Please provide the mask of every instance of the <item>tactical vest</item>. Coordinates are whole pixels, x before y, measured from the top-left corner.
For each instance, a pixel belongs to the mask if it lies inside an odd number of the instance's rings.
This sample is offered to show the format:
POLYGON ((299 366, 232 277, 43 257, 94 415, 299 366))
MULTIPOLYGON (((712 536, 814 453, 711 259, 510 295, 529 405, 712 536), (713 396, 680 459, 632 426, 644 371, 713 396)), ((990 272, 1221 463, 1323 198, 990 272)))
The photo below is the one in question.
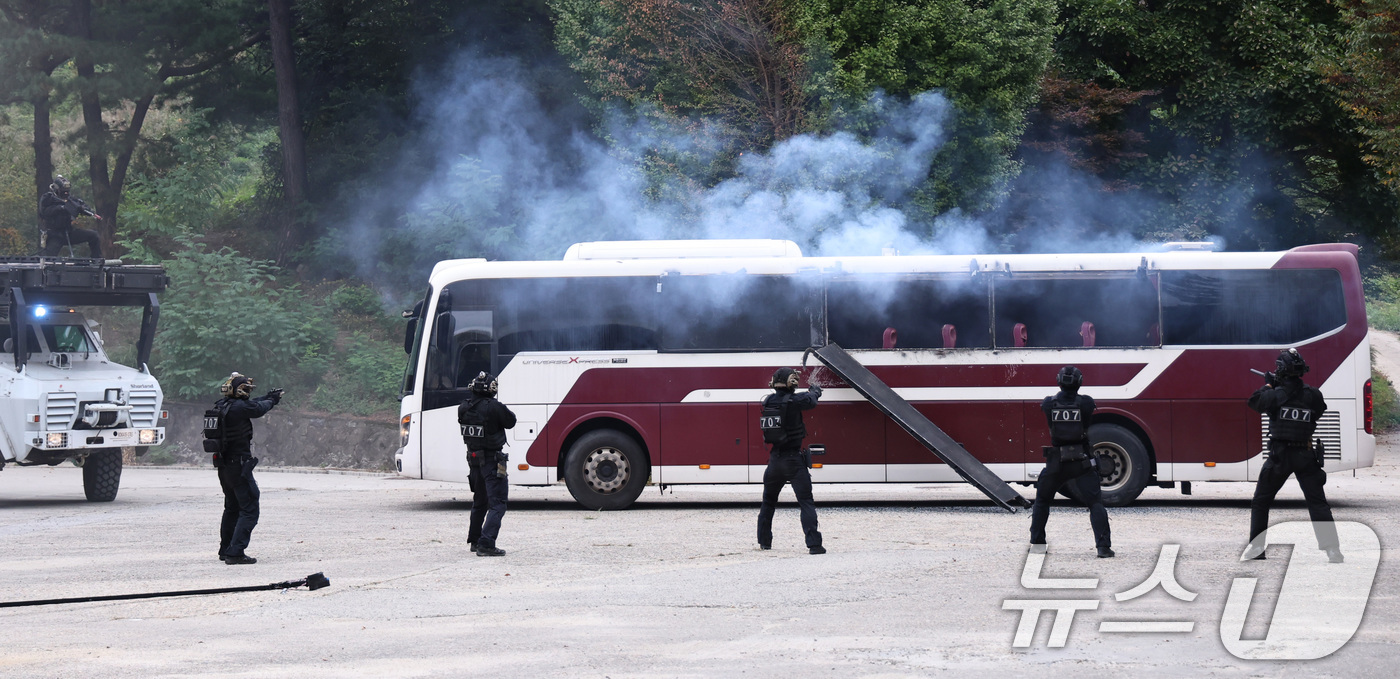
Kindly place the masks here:
POLYGON ((504 432, 498 420, 488 408, 490 399, 480 398, 471 401, 459 407, 458 418, 462 438, 469 451, 492 450, 501 450, 506 443, 504 432))
POLYGON ((777 394, 777 398, 769 397, 765 399, 759 417, 759 424, 763 437, 764 443, 772 445, 781 445, 788 440, 787 421, 788 402, 790 397, 784 394, 777 394))
POLYGON ((802 441, 805 437, 805 427, 800 410, 791 405, 793 394, 785 393, 775 393, 765 398, 760 415, 760 428, 763 432, 765 443, 785 449, 800 447, 802 441))
POLYGON ((203 419, 203 450, 207 453, 214 454, 217 462, 217 456, 225 451, 226 447, 227 432, 225 426, 229 405, 225 404, 205 411, 203 419))
POLYGON ((1087 423, 1083 421, 1083 412, 1081 408, 1083 396, 1077 394, 1068 402, 1063 402, 1057 396, 1053 399, 1047 415, 1052 440, 1058 444, 1084 441, 1087 437, 1087 423))
POLYGON ((1323 413, 1309 406, 1308 389, 1305 385, 1293 392, 1289 392, 1288 399, 1276 409, 1269 413, 1271 439, 1281 441, 1307 443, 1311 438, 1317 426, 1317 420, 1323 413))

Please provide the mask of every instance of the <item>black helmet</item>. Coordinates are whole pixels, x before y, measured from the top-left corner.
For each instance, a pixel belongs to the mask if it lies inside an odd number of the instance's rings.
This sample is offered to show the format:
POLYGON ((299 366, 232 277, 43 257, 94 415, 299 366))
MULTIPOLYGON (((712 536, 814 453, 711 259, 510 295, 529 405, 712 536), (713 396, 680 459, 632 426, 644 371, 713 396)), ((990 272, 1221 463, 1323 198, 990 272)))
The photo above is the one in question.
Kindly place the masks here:
POLYGON ((1063 389, 1070 391, 1077 390, 1083 384, 1083 374, 1079 369, 1073 366, 1065 366, 1057 373, 1057 384, 1063 389))
POLYGON ((220 391, 225 397, 243 399, 248 399, 255 386, 251 378, 235 371, 230 376, 220 387, 220 391))
POLYGON ((1281 352, 1276 359, 1276 374, 1280 377, 1299 377, 1309 371, 1309 367, 1296 349, 1297 348, 1290 348, 1281 352))
POLYGON ((71 188, 71 182, 61 175, 56 175, 53 182, 49 188, 57 195, 63 197, 67 196, 70 192, 71 188))
POLYGON ((794 389, 798 386, 800 379, 800 375, 797 370, 787 367, 777 369, 773 375, 769 386, 776 389, 794 389))
POLYGON ((485 371, 481 371, 470 383, 470 389, 474 394, 494 397, 498 391, 498 383, 496 377, 485 371))

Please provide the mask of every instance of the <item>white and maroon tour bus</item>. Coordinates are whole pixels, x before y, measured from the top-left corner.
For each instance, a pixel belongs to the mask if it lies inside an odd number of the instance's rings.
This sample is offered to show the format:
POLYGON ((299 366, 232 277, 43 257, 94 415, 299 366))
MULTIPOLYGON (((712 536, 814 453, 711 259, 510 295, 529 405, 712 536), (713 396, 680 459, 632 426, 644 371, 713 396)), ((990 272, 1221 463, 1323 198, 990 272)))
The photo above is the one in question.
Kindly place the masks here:
MULTIPOLYGON (((499 375, 501 399, 520 419, 507 438, 513 485, 564 484, 588 508, 624 508, 648 485, 760 483, 768 455, 757 423, 759 403, 775 368, 800 365, 806 348, 837 343, 1007 482, 1032 482, 1041 469, 1049 432, 1038 402, 1054 390, 1057 369, 1070 363, 1084 371, 1084 392, 1099 402, 1089 433, 1106 474, 1101 481, 1107 505, 1129 504, 1149 485, 1257 479, 1268 422, 1246 407, 1246 398, 1262 381, 1248 369, 1272 370, 1278 351, 1297 346, 1312 368, 1304 379, 1321 389, 1329 405, 1316 434, 1325 442, 1327 471, 1351 470, 1373 464, 1369 342, 1355 245, 1317 244, 1283 252, 1219 253, 1185 244, 1150 253, 917 256, 806 257, 788 240, 600 242, 573 245, 561 261, 440 261, 407 327, 398 471, 414 478, 466 482, 469 472, 455 414, 471 379, 482 369, 499 375)), ((807 414, 808 444, 826 446, 814 482, 959 482, 962 478, 826 368, 810 367, 803 375, 827 388, 818 409, 807 414)))

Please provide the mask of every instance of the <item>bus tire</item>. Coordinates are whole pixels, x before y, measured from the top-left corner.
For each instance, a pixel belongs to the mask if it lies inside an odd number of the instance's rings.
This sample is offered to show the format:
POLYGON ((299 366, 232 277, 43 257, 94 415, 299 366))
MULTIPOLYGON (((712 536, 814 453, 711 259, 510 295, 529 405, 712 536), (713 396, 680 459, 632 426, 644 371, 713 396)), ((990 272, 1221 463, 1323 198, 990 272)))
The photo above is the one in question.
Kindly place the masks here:
POLYGON ((650 462, 641 445, 629 435, 612 429, 600 429, 585 434, 572 445, 565 458, 565 482, 572 496, 582 505, 591 510, 605 509, 614 510, 627 508, 638 498, 649 480, 650 462))
MULTIPOLYGON (((1137 498, 1146 486, 1151 476, 1150 462, 1145 446, 1139 438, 1129 430, 1117 424, 1101 423, 1090 426, 1089 435, 1094 455, 1098 458, 1099 469, 1108 471, 1106 475, 1101 474, 1101 500, 1106 507, 1120 507, 1129 505, 1137 498)), ((1083 500, 1070 484, 1061 489, 1061 493, 1082 504, 1083 500)))
POLYGON ((121 450, 117 448, 103 448, 90 453, 82 465, 84 492, 87 500, 93 502, 112 502, 118 493, 123 464, 121 450))

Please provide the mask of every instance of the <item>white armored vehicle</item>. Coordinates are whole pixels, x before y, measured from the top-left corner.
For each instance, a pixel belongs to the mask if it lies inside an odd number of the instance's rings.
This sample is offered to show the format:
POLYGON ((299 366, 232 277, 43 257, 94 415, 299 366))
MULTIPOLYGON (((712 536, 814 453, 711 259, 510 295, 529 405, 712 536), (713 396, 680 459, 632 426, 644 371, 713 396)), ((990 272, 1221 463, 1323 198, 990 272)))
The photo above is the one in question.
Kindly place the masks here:
POLYGON ((159 311, 157 293, 165 289, 169 280, 161 266, 123 265, 119 260, 0 257, 0 338, 4 341, 0 360, 0 471, 9 466, 57 465, 67 460, 83 468, 84 491, 89 501, 110 502, 117 496, 122 468, 122 447, 133 447, 138 455, 165 439, 162 389, 147 368, 159 311), (114 362, 105 353, 97 322, 85 319, 78 307, 135 307, 143 309, 134 369, 114 362))

